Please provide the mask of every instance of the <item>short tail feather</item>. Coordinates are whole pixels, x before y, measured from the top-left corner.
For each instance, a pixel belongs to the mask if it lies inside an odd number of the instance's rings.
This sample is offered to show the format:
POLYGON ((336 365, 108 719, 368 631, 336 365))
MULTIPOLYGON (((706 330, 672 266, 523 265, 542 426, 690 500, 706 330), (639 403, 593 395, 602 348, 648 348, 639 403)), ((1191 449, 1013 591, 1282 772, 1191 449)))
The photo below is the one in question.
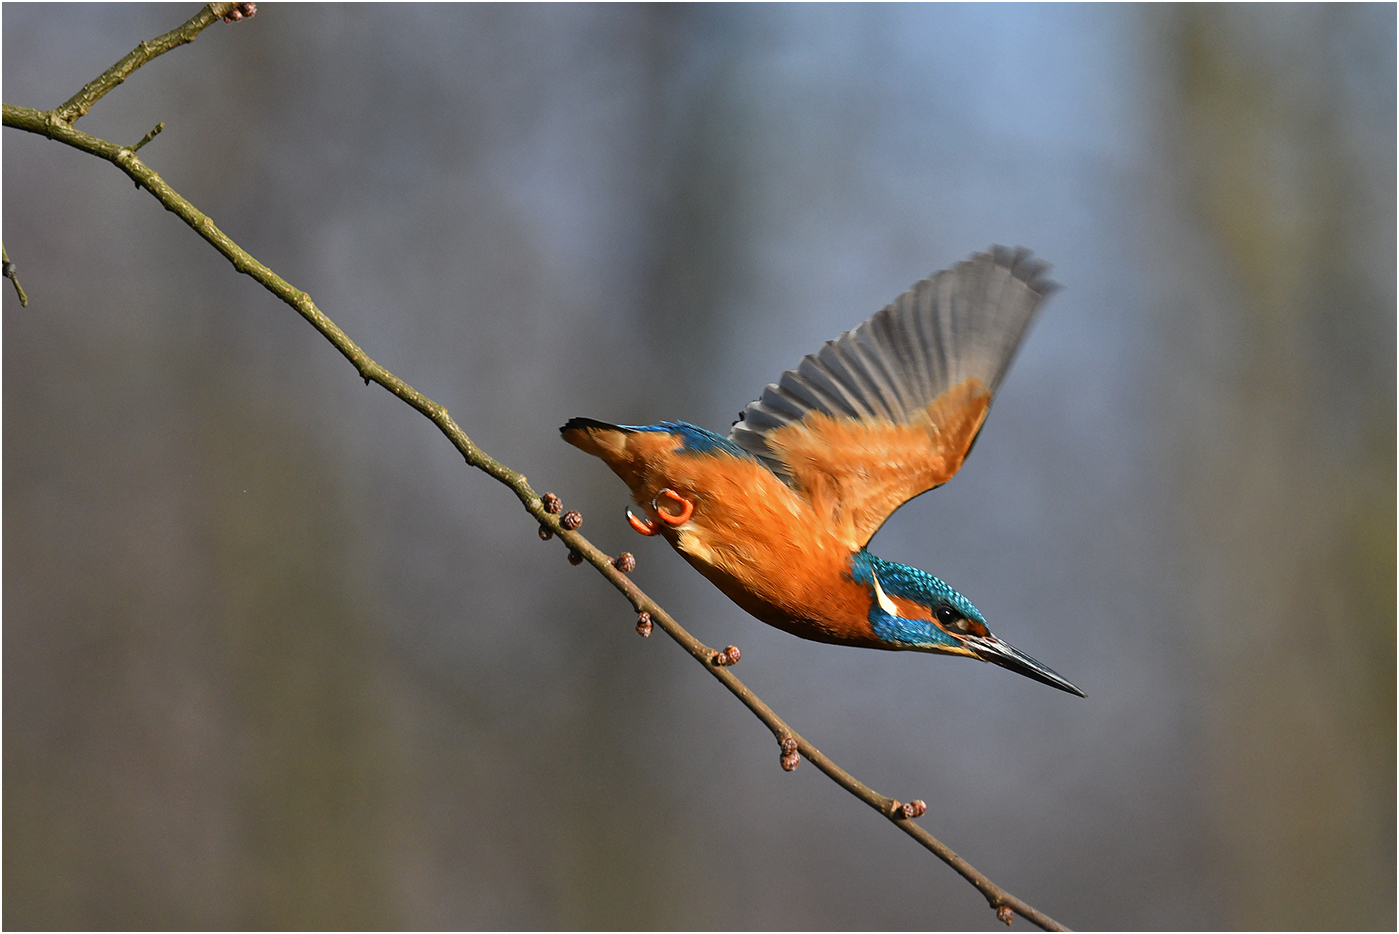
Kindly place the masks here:
POLYGON ((628 428, 585 417, 575 417, 568 420, 559 430, 565 437, 571 432, 590 429, 597 429, 611 431, 621 431, 625 433, 630 433, 628 428))

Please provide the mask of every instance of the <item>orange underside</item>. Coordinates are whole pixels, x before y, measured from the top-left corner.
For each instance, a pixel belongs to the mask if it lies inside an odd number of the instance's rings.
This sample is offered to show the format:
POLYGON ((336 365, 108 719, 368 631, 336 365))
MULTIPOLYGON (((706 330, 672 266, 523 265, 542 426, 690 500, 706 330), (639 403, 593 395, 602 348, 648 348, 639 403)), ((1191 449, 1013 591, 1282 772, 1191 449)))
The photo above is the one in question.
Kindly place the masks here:
MULTIPOLYGON (((677 527, 657 521, 659 532, 698 570, 741 607, 764 622, 806 639, 859 646, 887 647, 876 639, 868 621, 871 593, 848 577, 850 556, 863 547, 889 514, 906 500, 947 480, 957 471, 986 414, 991 396, 979 382, 969 380, 935 400, 915 425, 869 424, 815 413, 768 436, 791 470, 796 491, 756 460, 720 451, 701 453, 683 450, 679 438, 663 431, 625 432, 594 427, 568 432, 565 440, 605 461, 630 488, 636 503, 655 521, 652 501, 667 488, 695 504, 690 519, 677 527)), ((897 599, 902 616, 928 618, 927 609, 897 599)))
POLYGON ((829 524, 818 520, 811 507, 758 461, 722 452, 700 454, 678 450, 678 438, 663 432, 620 432, 593 428, 571 432, 566 440, 604 460, 631 488, 635 502, 655 521, 652 501, 662 489, 670 489, 696 504, 689 521, 677 528, 657 521, 659 532, 698 570, 739 606, 764 622, 803 638, 854 645, 877 645, 867 619, 870 603, 868 593, 846 577, 851 550, 831 535, 829 524))

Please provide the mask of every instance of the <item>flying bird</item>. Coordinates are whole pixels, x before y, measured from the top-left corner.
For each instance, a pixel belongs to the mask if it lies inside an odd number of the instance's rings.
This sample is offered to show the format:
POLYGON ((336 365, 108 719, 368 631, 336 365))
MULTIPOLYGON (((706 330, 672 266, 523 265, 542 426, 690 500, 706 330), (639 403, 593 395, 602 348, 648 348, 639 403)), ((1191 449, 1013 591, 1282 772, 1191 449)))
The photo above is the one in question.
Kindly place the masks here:
POLYGON ((866 648, 921 651, 980 659, 1081 697, 1083 692, 1056 672, 992 634, 980 611, 963 595, 927 571, 875 557, 865 546, 888 517, 904 502, 946 482, 960 469, 982 427, 994 396, 1036 308, 1057 287, 1045 277, 1049 267, 1026 250, 995 247, 920 282, 863 323, 807 356, 742 412, 726 437, 681 421, 634 427, 575 417, 560 429, 565 441, 603 460, 627 485, 643 516, 627 510, 628 523, 643 535, 661 535, 696 569, 755 618, 804 639, 866 648))

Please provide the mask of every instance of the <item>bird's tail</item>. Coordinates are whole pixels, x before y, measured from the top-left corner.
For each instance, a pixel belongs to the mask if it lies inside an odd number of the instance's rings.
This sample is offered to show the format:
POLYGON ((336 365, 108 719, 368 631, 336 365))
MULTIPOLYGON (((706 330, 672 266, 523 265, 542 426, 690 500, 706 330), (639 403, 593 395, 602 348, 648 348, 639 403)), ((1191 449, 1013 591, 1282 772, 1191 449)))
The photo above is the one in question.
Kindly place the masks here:
POLYGON ((630 429, 593 419, 575 416, 559 429, 564 440, 590 454, 610 461, 625 444, 624 437, 631 432, 630 429))
POLYGON ((635 453, 628 451, 627 438, 636 432, 633 427, 616 425, 589 418, 577 417, 570 419, 560 430, 563 439, 574 446, 601 459, 618 472, 622 473, 622 465, 633 459, 635 453))

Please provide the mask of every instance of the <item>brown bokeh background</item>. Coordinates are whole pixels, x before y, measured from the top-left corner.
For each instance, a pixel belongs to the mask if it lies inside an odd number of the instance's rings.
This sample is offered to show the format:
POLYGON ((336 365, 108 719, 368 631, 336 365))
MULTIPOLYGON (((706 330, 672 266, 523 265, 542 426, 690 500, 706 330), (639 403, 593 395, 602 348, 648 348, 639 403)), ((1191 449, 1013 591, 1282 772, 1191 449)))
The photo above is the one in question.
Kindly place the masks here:
MULTIPOLYGON (((166 122, 141 156, 244 247, 304 290, 379 362, 438 400, 485 449, 581 510, 596 544, 638 554, 637 580, 708 643, 742 647, 740 675, 821 748, 885 793, 928 800, 927 826, 1002 885, 1066 923, 1085 928, 1393 928, 1395 919, 1395 11, 1394 6, 264 6, 251 22, 219 26, 137 72, 78 125, 127 144, 166 122), (996 631, 1087 689, 1081 701, 987 665, 806 644, 748 619, 664 547, 627 530, 620 482, 556 436, 570 415, 633 423, 681 418, 721 430, 778 373, 924 276, 996 241, 1034 247, 1064 284, 1032 329, 964 474, 895 515, 872 549, 942 575, 983 609, 996 631)), ((662 635, 638 640, 625 601, 537 534, 508 491, 464 465, 430 424, 356 374, 324 341, 109 165, 38 137, 4 131, 4 241, 33 302, 4 301, 4 926, 11 927, 996 928, 976 891, 809 767, 783 774, 771 736, 662 635)), ((4 101, 53 108, 137 44, 192 16, 193 6, 4 5, 4 101)))

